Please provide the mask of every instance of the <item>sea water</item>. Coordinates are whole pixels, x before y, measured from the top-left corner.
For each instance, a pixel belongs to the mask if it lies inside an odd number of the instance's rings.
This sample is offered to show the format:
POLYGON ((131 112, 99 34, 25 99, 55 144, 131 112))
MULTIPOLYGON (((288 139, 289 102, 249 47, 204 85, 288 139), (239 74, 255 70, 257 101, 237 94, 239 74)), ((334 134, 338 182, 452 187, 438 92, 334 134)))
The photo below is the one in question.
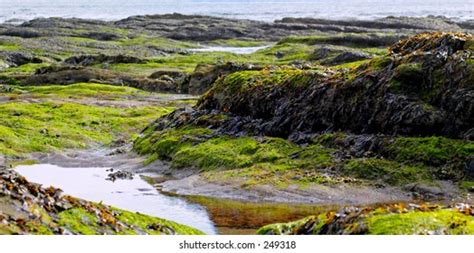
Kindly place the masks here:
POLYGON ((417 17, 431 15, 448 17, 457 20, 467 20, 474 19, 474 0, 342 0, 133 0, 38 0, 0 0, 0 23, 8 21, 16 23, 41 17, 64 17, 69 18, 73 17, 90 19, 113 20, 118 20, 134 15, 176 13, 208 15, 231 18, 271 21, 285 17, 307 17, 331 19, 354 19, 369 20, 389 16, 413 16, 417 17))

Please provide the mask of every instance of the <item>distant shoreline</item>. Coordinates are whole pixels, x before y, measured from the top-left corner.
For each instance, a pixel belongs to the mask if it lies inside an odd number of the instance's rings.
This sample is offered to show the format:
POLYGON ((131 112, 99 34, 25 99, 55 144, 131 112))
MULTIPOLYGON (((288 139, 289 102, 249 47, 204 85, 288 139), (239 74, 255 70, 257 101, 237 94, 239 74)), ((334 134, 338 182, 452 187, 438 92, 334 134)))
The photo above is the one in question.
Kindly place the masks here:
POLYGON ((175 17, 173 16, 196 17, 205 17, 224 20, 247 21, 269 23, 277 23, 287 19, 302 20, 318 20, 332 22, 346 22, 350 21, 361 22, 375 22, 389 18, 392 19, 433 19, 444 20, 456 23, 463 23, 474 24, 474 17, 471 19, 460 19, 456 17, 440 16, 433 15, 415 16, 403 15, 405 16, 394 16, 390 15, 381 17, 367 18, 348 17, 346 18, 329 18, 314 16, 301 17, 297 16, 290 16, 279 18, 272 20, 264 20, 244 18, 227 17, 220 15, 189 14, 177 13, 166 13, 164 14, 131 15, 123 18, 110 19, 98 18, 68 17, 53 16, 45 17, 36 17, 28 19, 15 18, 3 21, 2 21, 0 15, 0 25, 19 25, 33 20, 46 19, 82 20, 109 22, 117 22, 131 18, 142 17, 149 18, 167 16, 175 17))

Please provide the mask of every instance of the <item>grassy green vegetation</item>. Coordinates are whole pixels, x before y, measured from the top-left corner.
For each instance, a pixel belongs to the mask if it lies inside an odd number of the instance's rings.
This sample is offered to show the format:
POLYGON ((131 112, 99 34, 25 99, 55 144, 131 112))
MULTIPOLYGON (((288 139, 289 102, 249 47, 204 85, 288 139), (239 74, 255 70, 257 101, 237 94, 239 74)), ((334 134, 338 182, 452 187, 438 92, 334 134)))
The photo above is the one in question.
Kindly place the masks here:
POLYGON ((17 51, 21 49, 21 46, 15 44, 10 42, 5 42, 7 41, 0 40, 0 51, 17 51))
POLYGON ((0 105, 0 152, 9 155, 18 155, 33 152, 47 152, 55 149, 72 148, 84 148, 93 143, 109 144, 118 138, 130 138, 158 115, 169 112, 170 108, 145 107, 139 108, 117 108, 90 106, 72 103, 50 102, 39 103, 9 102, 0 105))
POLYGON ((44 97, 67 98, 88 98, 88 97, 107 100, 123 100, 130 96, 150 96, 151 93, 125 86, 120 86, 91 83, 75 83, 77 84, 65 85, 30 86, 14 87, 18 90, 25 92, 36 97, 44 97))
POLYGON ((474 234, 474 217, 451 210, 439 210, 431 212, 420 212, 420 211, 398 214, 376 215, 368 219, 369 229, 369 234, 425 234, 430 231, 432 232, 439 231, 449 234, 474 234))
POLYGON ((461 188, 462 188, 469 191, 474 192, 474 181, 465 181, 461 182, 461 186, 460 184, 461 188))
POLYGON ((66 228, 72 232, 77 234, 90 235, 97 234, 96 230, 98 229, 98 220, 96 216, 91 214, 86 210, 82 208, 75 208, 68 210, 64 211, 58 214, 59 222, 58 220, 58 225, 66 228))
POLYGON ((293 222, 268 225, 261 228, 256 232, 259 234, 293 234, 297 233, 314 234, 351 234, 356 233, 380 235, 435 234, 451 234, 455 235, 464 234, 474 234, 474 217, 461 213, 456 210, 446 209, 440 209, 429 211, 411 211, 400 213, 392 213, 377 209, 361 216, 343 225, 337 224, 333 213, 321 214, 317 216, 312 216, 293 222), (328 226, 333 226, 337 229, 328 230, 328 226))
POLYGON ((444 174, 437 173, 441 167, 445 170, 449 167, 454 175, 461 174, 463 169, 450 161, 464 160, 473 154, 472 143, 467 141, 449 139, 441 137, 399 137, 393 138, 387 137, 379 153, 367 158, 360 158, 336 159, 334 155, 336 151, 344 151, 344 147, 336 145, 345 142, 346 135, 342 133, 323 134, 314 139, 314 144, 302 147, 283 139, 266 137, 262 138, 244 137, 239 138, 226 136, 212 137, 212 131, 206 128, 190 127, 176 129, 168 129, 161 131, 148 130, 145 135, 136 141, 134 147, 140 154, 149 154, 148 163, 158 159, 170 160, 173 168, 197 168, 204 171, 203 176, 211 181, 235 181, 240 182, 242 187, 250 187, 260 184, 270 184, 285 188, 290 184, 296 183, 303 187, 313 184, 329 184, 345 181, 346 177, 359 179, 363 182, 379 182, 391 185, 403 185, 415 182, 431 183, 434 179, 442 179, 444 174), (329 174, 323 172, 332 169, 333 173, 329 174))
POLYGON ((387 146, 387 153, 390 153, 394 160, 401 162, 410 162, 421 163, 427 165, 440 165, 450 161, 462 160, 474 154, 474 142, 470 141, 465 141, 433 136, 434 137, 404 137, 396 138, 395 142, 387 146))
POLYGON ((359 159, 352 159, 344 166, 344 170, 350 175, 369 180, 381 180, 396 185, 406 184, 407 183, 421 181, 428 181, 432 179, 432 177, 426 167, 422 166, 414 166, 404 165, 396 162, 378 158, 363 158, 359 159))
MULTIPOLYGON (((238 92, 238 93, 245 92, 251 88, 256 86, 267 85, 275 85, 280 84, 285 81, 289 79, 304 73, 303 71, 295 69, 290 69, 286 70, 280 70, 271 72, 266 70, 260 71, 244 71, 236 72, 225 77, 223 81, 214 86, 214 90, 218 92, 224 91, 229 93, 233 93, 238 92)), ((300 84, 302 82, 290 82, 296 85, 300 84)))
MULTIPOLYGON (((72 36, 58 36, 54 37, 54 43, 50 43, 52 38, 48 37, 26 38, 9 38, 9 40, 0 40, 0 50, 5 51, 26 51, 35 55, 57 60, 63 60, 74 55, 89 54, 99 54, 116 55, 120 54, 136 56, 142 58, 151 58, 161 54, 158 50, 178 50, 190 48, 200 48, 199 44, 190 42, 178 41, 170 39, 147 35, 121 29, 109 28, 104 28, 107 32, 122 35, 114 40, 99 40, 86 37, 87 32, 79 29, 74 30, 72 36), (151 47, 158 51, 149 50, 151 47)), ((71 29, 64 33, 71 33, 71 29)))
POLYGON ((30 64, 26 64, 16 67, 12 67, 8 68, 3 71, 2 70, 2 74, 10 75, 27 74, 32 74, 37 70, 43 67, 49 66, 49 64, 45 63, 28 63, 30 64))
POLYGON ((231 180, 235 178, 244 179, 242 185, 248 187, 260 183, 267 183, 285 187, 290 181, 299 182, 294 177, 299 176, 301 184, 312 183, 322 183, 332 181, 318 173, 314 169, 330 166, 333 162, 331 155, 332 149, 327 149, 318 145, 314 145, 304 148, 298 146, 280 138, 265 138, 260 140, 250 137, 236 138, 225 136, 208 139, 212 131, 204 128, 184 128, 182 129, 168 129, 163 131, 151 132, 144 138, 139 138, 135 143, 134 148, 141 154, 150 154, 148 162, 158 159, 171 160, 173 168, 177 169, 189 167, 198 168, 208 172, 205 176, 210 180, 226 179, 231 180))
POLYGON ((333 67, 333 68, 338 69, 345 69, 343 68, 350 69, 355 69, 360 66, 369 62, 371 61, 369 60, 358 60, 360 61, 356 61, 347 63, 340 64, 333 67))
POLYGON ((20 96, 17 92, 13 94, 0 94, 9 97, 10 101, 0 104, 0 152, 9 155, 19 156, 32 152, 47 152, 55 149, 74 148, 84 148, 93 143, 108 144, 118 139, 132 139, 138 132, 159 115, 167 114, 174 108, 158 106, 143 106, 124 108, 102 106, 65 102, 60 99, 66 97, 85 97, 117 99, 130 94, 139 94, 143 92, 131 88, 94 84, 75 84, 77 85, 65 86, 21 87, 20 96), (37 99, 47 97, 51 99, 33 103, 19 99, 28 96, 37 99))
MULTIPOLYGON (((159 70, 176 70, 191 73, 199 64, 215 64, 229 62, 235 62, 265 65, 285 65, 295 62, 311 61, 314 47, 306 42, 307 37, 292 37, 285 39, 270 47, 251 54, 236 54, 225 52, 197 52, 183 55, 178 51, 194 48, 199 48, 203 45, 190 42, 179 41, 163 38, 151 37, 145 34, 136 34, 130 37, 126 36, 115 40, 105 41, 82 37, 81 32, 74 37, 55 37, 58 45, 53 48, 43 48, 37 49, 35 45, 48 45, 44 38, 21 39, 15 44, 9 43, 8 48, 26 46, 29 52, 33 52, 38 56, 63 60, 68 57, 80 54, 103 54, 114 55, 121 54, 135 56, 147 60, 147 63, 127 63, 99 64, 93 67, 104 68, 134 76, 146 77, 159 70), (159 53, 151 52, 150 48, 169 50, 177 50, 176 52, 164 56, 159 53)), ((241 47, 266 45, 266 41, 240 40, 232 39, 230 40, 220 40, 209 42, 208 45, 234 46, 241 47)), ((49 64, 32 64, 8 69, 5 73, 9 75, 32 74, 35 70, 49 64)), ((356 49, 371 54, 381 55, 387 50, 376 47, 360 47, 356 49)), ((353 63, 334 67, 338 68, 349 68, 357 66, 357 63, 353 63)), ((321 38, 333 38, 330 36, 321 36, 321 38)), ((125 31, 112 31, 119 34, 125 31)))

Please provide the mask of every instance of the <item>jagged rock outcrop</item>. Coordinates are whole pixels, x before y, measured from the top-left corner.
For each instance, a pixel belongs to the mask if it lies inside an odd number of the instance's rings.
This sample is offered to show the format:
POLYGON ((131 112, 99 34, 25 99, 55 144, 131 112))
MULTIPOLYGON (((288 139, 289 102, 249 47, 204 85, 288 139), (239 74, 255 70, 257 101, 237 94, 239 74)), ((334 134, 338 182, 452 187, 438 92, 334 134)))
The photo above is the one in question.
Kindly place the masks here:
POLYGON ((219 79, 199 102, 196 108, 197 112, 182 112, 189 116, 170 115, 172 124, 183 124, 194 119, 192 115, 209 114, 212 110, 230 115, 228 122, 221 123, 219 127, 233 134, 242 132, 282 137, 291 137, 300 133, 328 131, 348 131, 356 133, 377 133, 413 136, 426 136, 437 135, 471 139, 474 126, 474 72, 472 56, 473 44, 471 35, 459 33, 424 33, 399 42, 390 48, 387 56, 373 59, 368 63, 348 72, 314 71, 307 71, 283 69, 255 71, 241 71, 219 79))

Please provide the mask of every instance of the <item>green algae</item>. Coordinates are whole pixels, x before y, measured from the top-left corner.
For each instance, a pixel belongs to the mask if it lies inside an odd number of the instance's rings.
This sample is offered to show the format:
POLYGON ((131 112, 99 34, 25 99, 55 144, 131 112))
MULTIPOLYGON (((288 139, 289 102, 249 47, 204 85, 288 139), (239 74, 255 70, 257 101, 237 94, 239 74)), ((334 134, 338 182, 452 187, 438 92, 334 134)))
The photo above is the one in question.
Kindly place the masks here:
POLYGON ((137 227, 149 234, 166 234, 166 229, 161 230, 151 229, 150 226, 157 225, 164 228, 169 227, 177 233, 175 234, 186 235, 203 235, 204 233, 196 229, 183 225, 170 221, 159 218, 148 216, 143 214, 126 211, 117 209, 112 209, 118 213, 116 218, 120 221, 128 225, 128 226, 137 227))
MULTIPOLYGON (((95 214, 81 207, 77 207, 58 213, 58 225, 67 229, 74 234, 90 235, 105 234, 128 234, 132 235, 137 234, 146 234, 155 235, 175 233, 182 235, 200 235, 204 233, 196 229, 167 220, 138 213, 131 212, 115 208, 111 208, 111 211, 115 213, 115 219, 123 225, 104 224, 97 218, 95 214)), ((37 234, 42 234, 40 230, 37 234)))
POLYGON ((39 69, 51 65, 47 63, 27 63, 29 64, 24 64, 17 67, 12 67, 5 69, 7 70, 2 71, 2 74, 10 75, 27 74, 33 74, 39 69))
POLYGON ((171 167, 176 169, 185 168, 195 168, 205 171, 202 175, 210 181, 235 180, 241 180, 242 187, 250 187, 261 184, 269 184, 284 188, 293 182, 302 186, 310 184, 333 183, 337 181, 316 172, 320 169, 335 166, 331 154, 335 149, 325 148, 318 144, 305 147, 301 147, 281 138, 266 137, 259 139, 251 137, 238 137, 224 136, 211 138, 212 131, 204 128, 184 128, 180 129, 170 129, 154 132, 149 129, 145 136, 140 138, 135 142, 134 149, 141 154, 149 154, 147 164, 157 159, 171 160, 171 167))
POLYGON ((399 214, 391 214, 375 215, 367 220, 369 228, 369 234, 390 235, 424 234, 435 233, 451 234, 455 235, 466 234, 474 234, 474 217, 451 210, 436 210, 438 211, 426 212, 422 212, 418 211, 399 214))
POLYGON ((36 97, 46 96, 66 98, 82 98, 93 97, 99 99, 113 100, 118 99, 124 99, 130 96, 144 95, 149 95, 149 93, 134 88, 123 86, 110 85, 93 83, 75 83, 77 84, 65 85, 58 85, 36 86, 28 86, 18 87, 18 89, 32 93, 36 97))
POLYGON ((311 216, 292 222, 271 224, 258 229, 257 234, 339 234, 360 234, 383 235, 415 235, 438 234, 459 235, 474 234, 474 218, 470 216, 451 209, 441 209, 429 211, 411 211, 400 213, 388 213, 381 210, 377 209, 357 217, 355 217, 346 224, 339 224, 339 221, 334 220, 334 213, 321 214, 317 216, 311 216))
POLYGON ((403 162, 408 162, 408 161, 426 164, 427 165, 439 165, 458 159, 464 159, 474 154, 474 143, 470 141, 459 140, 442 137, 432 136, 434 137, 402 137, 396 138, 394 142, 386 146, 387 151, 396 161, 403 162))
POLYGON ((97 233, 98 224, 97 226, 98 219, 95 216, 91 214, 84 209, 80 208, 75 208, 68 210, 64 211, 58 214, 59 219, 58 224, 66 228, 70 231, 77 234, 90 235, 98 234, 97 233))
MULTIPOLYGON (((460 140, 454 140, 442 137, 399 137, 383 139, 382 147, 370 157, 361 158, 353 157, 345 159, 336 159, 335 154, 345 148, 335 143, 344 143, 347 135, 340 133, 330 133, 317 136, 311 145, 299 146, 281 138, 263 137, 258 138, 250 137, 213 136, 212 131, 206 128, 192 127, 154 131, 151 127, 145 131, 145 135, 136 141, 134 147, 141 155, 149 155, 147 163, 159 159, 170 160, 172 168, 195 168, 205 171, 201 174, 210 181, 218 181, 227 180, 231 181, 240 180, 242 187, 246 188, 261 184, 268 184, 283 188, 295 183, 303 187, 313 184, 335 184, 346 180, 346 177, 358 179, 368 183, 375 182, 401 186, 415 182, 431 183, 434 179, 442 179, 447 176, 462 174, 461 163, 450 164, 454 159, 462 161, 472 155, 472 143, 460 140), (333 171, 329 176, 326 172, 328 169, 333 171), (451 168, 451 172, 446 169, 451 168)), ((457 175, 453 177, 458 181, 457 175)))
POLYGON ((22 47, 16 44, 8 42, 6 42, 2 40, 0 40, 0 51, 17 51, 22 49, 22 47))
POLYGON ((122 109, 118 108, 90 106, 72 103, 46 102, 34 104, 21 102, 12 102, 0 104, 0 130, 1 134, 0 151, 5 154, 16 155, 34 152, 46 152, 54 149, 75 148, 84 148, 92 142, 108 144, 114 141, 117 137, 130 138, 132 133, 142 128, 154 118, 159 113, 163 114, 169 112, 168 108, 146 106, 142 107, 122 109))
POLYGON ((397 185, 402 185, 408 183, 432 179, 432 177, 424 166, 408 166, 392 161, 376 158, 362 158, 360 159, 352 159, 344 166, 344 170, 349 174, 351 174, 359 178, 376 181, 381 180, 390 184, 397 185))
POLYGON ((15 98, 8 102, 0 104, 0 153, 18 156, 33 152, 47 152, 55 149, 76 148, 84 148, 93 143, 109 144, 118 138, 129 139, 135 137, 135 133, 142 129, 158 115, 162 115, 170 112, 173 108, 158 106, 142 106, 127 108, 121 108, 65 102, 57 99, 63 97, 111 97, 116 98, 132 94, 141 94, 138 90, 128 88, 94 84, 76 84, 78 85, 66 86, 22 87, 26 95, 40 97, 49 96, 53 101, 32 103, 15 98))
POLYGON ((201 128, 186 128, 181 130, 171 129, 161 131, 153 132, 152 129, 144 130, 148 134, 146 138, 140 138, 135 141, 134 148, 140 155, 149 154, 152 155, 148 158, 147 163, 152 162, 157 159, 170 159, 183 147, 191 146, 193 143, 200 142, 199 137, 212 133, 212 130, 201 128))

